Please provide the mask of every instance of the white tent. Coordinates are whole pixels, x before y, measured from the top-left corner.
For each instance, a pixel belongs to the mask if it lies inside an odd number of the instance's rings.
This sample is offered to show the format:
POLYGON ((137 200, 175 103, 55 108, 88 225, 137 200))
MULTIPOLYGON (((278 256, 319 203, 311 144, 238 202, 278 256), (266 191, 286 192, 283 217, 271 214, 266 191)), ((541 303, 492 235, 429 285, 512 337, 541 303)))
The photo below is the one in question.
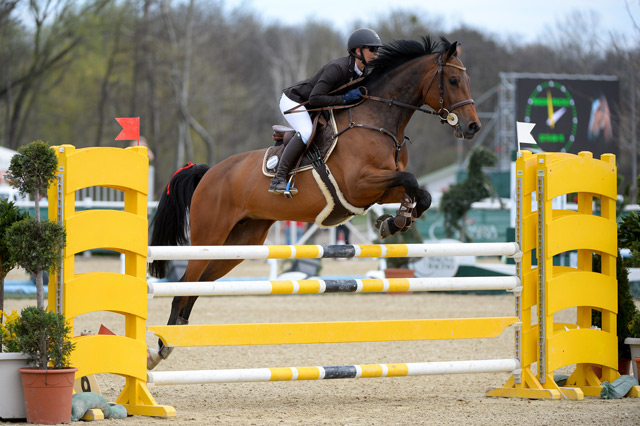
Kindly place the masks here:
POLYGON ((18 152, 4 147, 0 147, 0 173, 6 172, 8 169, 10 165, 10 161, 13 156, 18 152))

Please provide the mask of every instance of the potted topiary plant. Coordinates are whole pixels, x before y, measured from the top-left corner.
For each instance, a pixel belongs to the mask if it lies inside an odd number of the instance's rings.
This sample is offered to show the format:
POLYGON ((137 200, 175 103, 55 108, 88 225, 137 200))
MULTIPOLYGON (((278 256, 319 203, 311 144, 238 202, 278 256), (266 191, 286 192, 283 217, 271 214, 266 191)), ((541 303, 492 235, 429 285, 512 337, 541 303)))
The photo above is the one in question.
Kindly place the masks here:
POLYGON ((490 177, 483 172, 483 167, 492 167, 496 165, 498 158, 494 153, 480 145, 471 151, 466 178, 461 182, 451 185, 443 195, 440 201, 440 210, 444 219, 444 228, 447 238, 455 238, 457 233, 458 239, 463 242, 473 242, 466 232, 466 217, 473 203, 489 197, 497 196, 497 193, 491 182, 490 177))
POLYGON ((4 311, 4 282, 7 275, 16 265, 15 260, 9 255, 9 248, 4 234, 9 227, 27 217, 27 213, 22 213, 14 203, 7 200, 0 200, 0 381, 6 391, 6 396, 0 398, 0 419, 22 419, 26 417, 22 387, 18 368, 28 366, 28 357, 21 353, 15 335, 15 328, 18 318, 17 312, 13 311, 9 314, 4 311))
MULTIPOLYGON (((629 249, 631 253, 631 257, 625 258, 618 257, 619 264, 621 262, 625 272, 622 282, 619 278, 618 293, 619 302, 618 313, 618 336, 623 344, 619 347, 620 357, 624 356, 633 360, 640 356, 640 311, 637 310, 630 290, 630 286, 627 268, 634 267, 640 267, 640 214, 634 211, 623 217, 620 222, 618 229, 618 247, 629 249)), ((633 361, 634 375, 638 379, 637 364, 633 361)), ((637 180, 640 185, 640 175, 637 180)), ((640 197, 640 190, 638 194, 640 197)))
MULTIPOLYGON (((13 202, 6 200, 0 200, 0 312, 4 312, 4 282, 7 275, 16 265, 15 260, 10 256, 9 247, 5 238, 4 237, 5 232, 14 224, 28 217, 28 213, 21 213, 17 206, 13 202)), ((3 321, 3 317, 0 314, 0 325, 3 321)), ((0 342, 0 352, 3 352, 2 347, 2 342, 0 342)))
MULTIPOLYGON (((629 374, 631 361, 631 355, 629 347, 624 341, 630 336, 630 325, 637 311, 630 289, 628 274, 628 267, 619 252, 616 263, 616 271, 618 287, 617 338, 618 336, 618 355, 619 361, 618 370, 620 374, 629 374)), ((592 310, 592 324, 597 327, 602 327, 601 312, 597 310, 592 310)), ((599 255, 593 255, 593 272, 601 272, 601 264, 599 255)))
POLYGON ((70 338, 71 327, 67 324, 64 315, 31 306, 22 309, 15 331, 20 349, 36 367, 24 367, 18 369, 22 377, 27 422, 31 423, 48 424, 69 423, 71 418, 72 397, 76 368, 70 368, 70 355, 74 348, 70 338))
POLYGON ((28 217, 14 224, 6 231, 5 236, 7 245, 10 249, 10 254, 17 263, 36 277, 37 299, 37 306, 44 310, 43 271, 57 267, 60 258, 60 254, 65 242, 65 232, 62 225, 51 221, 42 221, 40 217, 40 199, 46 192, 50 183, 56 179, 57 165, 57 158, 54 152, 45 141, 34 141, 20 148, 17 154, 11 158, 10 166, 5 178, 10 185, 18 189, 21 195, 29 195, 33 197, 35 205, 35 218, 28 217))
POLYGON ((39 196, 45 193, 49 185, 56 178, 57 160, 54 152, 45 142, 37 141, 20 148, 17 154, 12 157, 6 180, 24 195, 31 195, 35 202, 35 218, 30 217, 13 224, 4 234, 11 258, 19 265, 36 277, 37 299, 37 307, 28 307, 23 310, 16 329, 17 339, 21 349, 37 366, 33 368, 20 368, 24 393, 27 422, 33 423, 52 424, 70 422, 71 410, 71 400, 76 368, 69 368, 69 357, 73 348, 68 335, 70 331, 62 314, 46 311, 44 304, 43 271, 56 268, 60 262, 61 251, 64 247, 66 235, 63 226, 55 222, 40 220, 39 196))

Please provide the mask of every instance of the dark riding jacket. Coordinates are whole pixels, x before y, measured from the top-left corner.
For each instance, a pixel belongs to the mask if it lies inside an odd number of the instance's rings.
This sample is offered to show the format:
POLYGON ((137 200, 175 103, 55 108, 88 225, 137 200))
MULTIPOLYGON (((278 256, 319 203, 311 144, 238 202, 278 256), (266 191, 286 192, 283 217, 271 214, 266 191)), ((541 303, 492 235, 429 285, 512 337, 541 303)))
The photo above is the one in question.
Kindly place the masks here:
POLYGON ((299 103, 309 101, 309 106, 314 107, 321 107, 339 105, 343 105, 343 99, 341 95, 329 95, 328 93, 353 80, 359 76, 354 70, 355 64, 355 60, 351 55, 333 60, 325 65, 312 77, 308 79, 297 83, 285 89, 284 94, 292 100, 299 103))

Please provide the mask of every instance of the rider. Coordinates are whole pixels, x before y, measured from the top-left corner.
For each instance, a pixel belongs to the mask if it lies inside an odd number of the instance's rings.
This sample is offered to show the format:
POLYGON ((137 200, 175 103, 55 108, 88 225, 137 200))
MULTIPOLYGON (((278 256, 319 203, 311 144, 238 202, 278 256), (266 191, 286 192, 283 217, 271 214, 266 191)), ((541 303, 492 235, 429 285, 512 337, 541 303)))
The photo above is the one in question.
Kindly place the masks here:
MULTIPOLYGON (((367 28, 362 28, 353 32, 348 39, 348 55, 334 60, 326 64, 312 77, 285 89, 280 101, 280 109, 286 120, 296 132, 286 146, 274 177, 271 182, 269 192, 281 194, 287 190, 287 177, 300 156, 304 151, 313 130, 311 118, 304 106, 297 107, 293 113, 285 114, 283 113, 307 101, 312 108, 351 104, 358 101, 361 97, 360 89, 353 89, 342 95, 330 95, 329 93, 343 85, 363 75, 364 70, 366 65, 377 56, 378 49, 382 44, 380 38, 376 32, 367 28)), ((298 192, 296 188, 290 187, 289 192, 294 195, 298 192)))

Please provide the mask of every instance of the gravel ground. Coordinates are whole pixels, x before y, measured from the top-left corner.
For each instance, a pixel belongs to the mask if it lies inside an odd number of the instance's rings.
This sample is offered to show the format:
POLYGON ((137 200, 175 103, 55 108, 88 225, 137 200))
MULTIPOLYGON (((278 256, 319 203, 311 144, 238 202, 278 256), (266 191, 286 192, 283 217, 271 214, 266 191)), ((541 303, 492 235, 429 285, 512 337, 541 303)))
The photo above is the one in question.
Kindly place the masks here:
MULTIPOLYGON (((605 400, 587 397, 582 401, 559 401, 489 398, 484 395, 488 388, 502 386, 509 374, 490 374, 407 377, 403 378, 168 386, 151 386, 151 391, 158 403, 175 406, 178 415, 172 420, 134 416, 124 420, 105 420, 110 425, 153 425, 157 424, 222 425, 511 425, 597 424, 640 425, 640 399, 605 400)), ((192 324, 254 322, 324 321, 501 316, 513 316, 513 297, 508 295, 471 295, 436 293, 411 294, 266 296, 199 298, 191 316, 192 324)), ((350 344, 329 344, 251 347, 179 348, 156 369, 163 370, 275 367, 437 361, 475 359, 510 358, 513 353, 513 331, 508 329, 496 339, 350 344)), ((124 332, 124 322, 118 314, 101 312, 81 316, 76 321, 76 330, 97 330, 101 323, 119 334, 124 332)), ((323 262, 323 275, 362 273, 377 267, 374 261, 330 261, 323 262)), ((169 313, 171 299, 149 300, 149 324, 165 324, 169 313)), ((78 260, 76 272, 118 269, 118 260, 95 258, 78 260)), ((110 401, 116 398, 124 382, 121 377, 100 374, 97 379, 103 393, 110 401)), ((244 266, 233 272, 235 276, 266 276, 269 267, 263 262, 246 262, 244 266)), ((10 300, 5 301, 8 309, 18 309, 36 302, 30 299, 10 300)), ((569 310, 561 313, 564 320, 576 315, 569 310)), ((155 337, 148 336, 148 344, 155 344, 155 337)))

